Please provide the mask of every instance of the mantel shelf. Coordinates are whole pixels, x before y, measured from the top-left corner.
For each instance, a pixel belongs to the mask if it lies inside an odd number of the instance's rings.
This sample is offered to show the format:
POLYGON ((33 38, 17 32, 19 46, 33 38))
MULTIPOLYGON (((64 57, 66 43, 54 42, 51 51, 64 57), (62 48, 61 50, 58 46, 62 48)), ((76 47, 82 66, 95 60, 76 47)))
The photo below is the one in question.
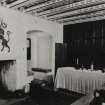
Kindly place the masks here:
POLYGON ((39 72, 47 73, 51 72, 51 69, 47 69, 39 68, 32 68, 32 71, 39 72))

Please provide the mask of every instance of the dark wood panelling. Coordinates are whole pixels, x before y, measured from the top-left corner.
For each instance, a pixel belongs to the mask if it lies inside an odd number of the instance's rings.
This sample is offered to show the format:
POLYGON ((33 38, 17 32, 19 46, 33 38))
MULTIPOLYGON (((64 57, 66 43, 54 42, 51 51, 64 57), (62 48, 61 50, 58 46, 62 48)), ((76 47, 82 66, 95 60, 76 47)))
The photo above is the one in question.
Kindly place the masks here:
POLYGON ((56 43, 55 46, 55 75, 58 68, 59 67, 61 67, 66 66, 67 62, 67 44, 65 43, 56 43))
POLYGON ((64 26, 64 43, 67 43, 68 45, 68 56, 70 60, 69 61, 69 65, 77 66, 76 65, 76 61, 77 57, 79 60, 79 64, 81 68, 81 65, 85 66, 86 68, 90 68, 91 63, 93 63, 96 70, 97 69, 101 69, 105 68, 105 20, 102 20, 100 21, 89 22, 77 24, 64 26))

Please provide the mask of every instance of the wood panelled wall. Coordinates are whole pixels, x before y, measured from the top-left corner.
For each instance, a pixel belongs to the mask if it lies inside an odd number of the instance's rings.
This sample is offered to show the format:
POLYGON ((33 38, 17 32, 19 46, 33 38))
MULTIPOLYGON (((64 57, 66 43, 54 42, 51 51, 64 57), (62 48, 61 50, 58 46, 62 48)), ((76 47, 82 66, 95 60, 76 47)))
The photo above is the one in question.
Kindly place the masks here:
POLYGON ((78 60, 78 67, 82 67, 82 66, 88 69, 89 69, 91 64, 95 65, 94 66, 94 69, 104 69, 105 67, 105 20, 101 20, 99 21, 89 22, 76 24, 64 26, 64 43, 67 43, 68 47, 67 50, 68 62, 68 66, 77 66, 77 58, 78 60))

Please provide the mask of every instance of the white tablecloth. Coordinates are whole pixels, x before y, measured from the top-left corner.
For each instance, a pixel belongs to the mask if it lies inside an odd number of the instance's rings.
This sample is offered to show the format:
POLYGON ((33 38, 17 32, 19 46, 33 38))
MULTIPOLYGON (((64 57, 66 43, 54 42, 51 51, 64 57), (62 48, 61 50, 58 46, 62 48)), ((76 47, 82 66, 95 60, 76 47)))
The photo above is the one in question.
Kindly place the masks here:
POLYGON ((105 73, 103 73, 99 71, 95 71, 83 70, 84 71, 80 70, 77 70, 73 68, 69 67, 61 67, 63 68, 59 68, 56 75, 55 82, 55 88, 63 88, 67 89, 80 93, 86 94, 92 91, 93 91, 93 90, 98 88, 99 89, 101 88, 104 83, 105 85, 105 73))

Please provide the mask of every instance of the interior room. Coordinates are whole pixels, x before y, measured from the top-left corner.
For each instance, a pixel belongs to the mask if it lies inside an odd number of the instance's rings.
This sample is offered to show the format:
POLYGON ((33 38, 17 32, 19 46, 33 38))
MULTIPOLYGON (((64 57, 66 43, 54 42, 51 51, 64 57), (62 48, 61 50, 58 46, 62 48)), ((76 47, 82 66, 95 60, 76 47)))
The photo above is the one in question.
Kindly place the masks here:
POLYGON ((105 0, 42 0, 1 0, 0 3, 0 105, 105 105, 105 0))

